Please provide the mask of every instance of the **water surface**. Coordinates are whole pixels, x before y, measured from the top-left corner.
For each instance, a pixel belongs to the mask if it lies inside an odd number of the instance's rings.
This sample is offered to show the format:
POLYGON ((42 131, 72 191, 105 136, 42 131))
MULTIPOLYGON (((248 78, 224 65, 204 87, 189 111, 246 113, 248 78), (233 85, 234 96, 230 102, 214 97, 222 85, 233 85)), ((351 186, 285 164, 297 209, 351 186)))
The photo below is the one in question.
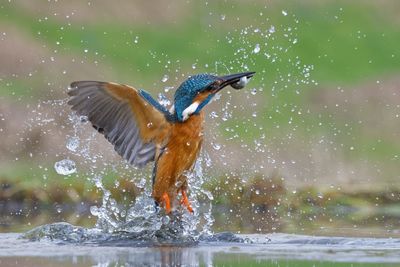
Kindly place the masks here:
POLYGON ((177 266, 324 266, 400 266, 400 239, 388 238, 366 238, 332 237, 280 234, 269 234, 235 235, 231 233, 221 233, 211 236, 204 236, 195 241, 187 237, 187 243, 170 242, 164 237, 155 237, 144 239, 137 235, 118 233, 106 234, 94 229, 81 228, 66 224, 58 224, 35 229, 27 234, 11 233, 0 234, 0 266, 12 266, 17 264, 27 266, 177 266))

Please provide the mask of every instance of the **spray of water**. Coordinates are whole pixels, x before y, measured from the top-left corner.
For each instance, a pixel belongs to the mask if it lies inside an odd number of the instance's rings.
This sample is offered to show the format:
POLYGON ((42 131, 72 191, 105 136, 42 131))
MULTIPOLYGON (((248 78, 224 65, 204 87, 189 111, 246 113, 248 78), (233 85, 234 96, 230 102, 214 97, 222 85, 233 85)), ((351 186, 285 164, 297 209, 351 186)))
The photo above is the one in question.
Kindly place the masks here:
MULTIPOLYGON (((90 208, 91 214, 97 218, 96 228, 106 233, 133 233, 146 238, 164 239, 171 240, 188 239, 195 241, 201 236, 212 236, 212 225, 214 221, 212 214, 212 203, 213 197, 211 193, 202 188, 207 176, 203 173, 203 165, 210 165, 210 159, 204 150, 195 165, 193 171, 185 173, 188 178, 190 197, 195 213, 189 213, 181 206, 171 215, 167 215, 161 210, 157 209, 151 196, 150 173, 142 172, 126 164, 122 159, 117 163, 104 160, 99 152, 94 152, 91 147, 96 135, 84 136, 87 119, 70 113, 69 120, 72 126, 73 132, 67 139, 66 146, 70 153, 78 157, 80 162, 88 163, 89 169, 84 175, 89 179, 102 194, 102 200, 100 204, 90 208), (137 177, 131 181, 143 192, 127 205, 120 203, 115 199, 103 181, 104 175, 109 168, 131 174, 137 177)), ((55 163, 55 170, 60 174, 67 175, 76 171, 76 163, 69 159, 64 159, 55 163)), ((118 181, 114 186, 118 188, 118 181)))

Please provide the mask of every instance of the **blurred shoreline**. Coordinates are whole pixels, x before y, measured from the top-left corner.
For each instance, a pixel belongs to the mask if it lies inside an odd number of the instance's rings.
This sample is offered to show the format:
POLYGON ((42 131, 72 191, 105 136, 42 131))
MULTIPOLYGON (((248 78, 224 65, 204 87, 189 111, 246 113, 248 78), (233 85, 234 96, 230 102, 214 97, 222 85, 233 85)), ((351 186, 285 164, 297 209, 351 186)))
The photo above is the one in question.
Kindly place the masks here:
MULTIPOLYGON (((293 191, 287 191, 281 179, 255 177, 234 190, 230 186, 220 182, 216 179, 214 183, 205 183, 204 188, 210 191, 213 196, 212 204, 215 221, 213 228, 216 232, 223 231, 231 231, 243 233, 268 233, 275 232, 298 233, 322 235, 336 235, 340 233, 353 236, 400 237, 400 232, 396 230, 400 227, 400 209, 398 205, 400 194, 400 190, 374 191, 361 191, 355 192, 342 189, 319 190, 314 187, 306 187, 293 191)), ((78 225, 92 227, 95 223, 96 217, 90 214, 90 207, 101 204, 102 192, 94 187, 85 187, 81 182, 65 187, 55 184, 49 184, 47 188, 33 187, 21 190, 16 184, 2 180, 0 184, 0 232, 16 232, 25 231, 39 225, 52 222, 63 221, 78 225)), ((128 209, 143 190, 128 181, 121 180, 118 188, 110 187, 111 195, 123 210, 128 209)))

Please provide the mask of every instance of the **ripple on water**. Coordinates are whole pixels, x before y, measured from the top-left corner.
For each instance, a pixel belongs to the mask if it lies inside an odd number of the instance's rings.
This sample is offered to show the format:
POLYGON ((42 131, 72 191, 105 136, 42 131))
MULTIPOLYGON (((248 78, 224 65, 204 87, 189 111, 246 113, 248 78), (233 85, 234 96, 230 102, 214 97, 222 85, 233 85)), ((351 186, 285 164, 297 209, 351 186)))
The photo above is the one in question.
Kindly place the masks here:
POLYGON ((83 244, 105 246, 121 246, 134 247, 136 246, 145 247, 165 245, 184 246, 192 246, 196 245, 200 242, 225 242, 247 243, 251 241, 247 238, 243 238, 229 232, 226 232, 209 235, 203 234, 198 237, 183 234, 183 230, 178 223, 172 223, 168 225, 163 225, 160 229, 153 231, 148 229, 136 232, 132 232, 120 230, 108 233, 96 228, 87 228, 76 226, 63 222, 48 224, 33 229, 21 235, 21 238, 33 241, 50 240, 58 243, 75 244, 83 244))

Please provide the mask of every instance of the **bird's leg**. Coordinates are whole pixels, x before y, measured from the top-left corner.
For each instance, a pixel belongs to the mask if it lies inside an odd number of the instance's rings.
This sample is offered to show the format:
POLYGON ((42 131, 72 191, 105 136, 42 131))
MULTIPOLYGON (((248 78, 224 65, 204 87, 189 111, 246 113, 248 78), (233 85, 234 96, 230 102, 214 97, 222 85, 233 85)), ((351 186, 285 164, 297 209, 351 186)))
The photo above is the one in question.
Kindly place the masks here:
POLYGON ((189 201, 185 190, 183 189, 181 189, 182 198, 181 200, 181 204, 182 204, 187 208, 189 212, 193 213, 193 210, 189 201))
POLYGON ((171 211, 171 206, 170 199, 167 193, 164 193, 162 197, 163 200, 165 204, 165 209, 167 214, 169 214, 171 211))

